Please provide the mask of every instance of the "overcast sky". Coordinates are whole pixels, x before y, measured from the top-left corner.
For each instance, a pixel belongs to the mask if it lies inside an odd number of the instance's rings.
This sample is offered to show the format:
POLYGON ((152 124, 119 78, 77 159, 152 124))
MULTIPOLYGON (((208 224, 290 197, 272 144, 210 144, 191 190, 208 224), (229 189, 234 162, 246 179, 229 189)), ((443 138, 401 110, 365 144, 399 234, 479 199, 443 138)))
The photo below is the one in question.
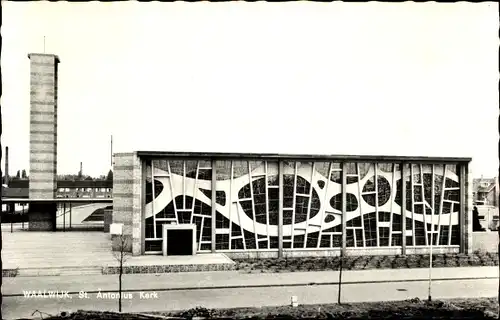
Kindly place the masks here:
POLYGON ((2 68, 3 92, 2 101, 3 125, 2 146, 9 145, 11 176, 19 169, 29 169, 29 53, 43 53, 46 36, 45 52, 60 56, 58 115, 58 173, 77 173, 81 160, 85 174, 99 176, 110 169, 110 135, 114 134, 114 152, 141 150, 340 154, 381 154, 411 156, 454 156, 473 157, 473 175, 495 176, 498 169, 498 4, 493 2, 476 4, 463 2, 450 4, 424 3, 276 3, 132 3, 2 2, 3 25, 2 68))

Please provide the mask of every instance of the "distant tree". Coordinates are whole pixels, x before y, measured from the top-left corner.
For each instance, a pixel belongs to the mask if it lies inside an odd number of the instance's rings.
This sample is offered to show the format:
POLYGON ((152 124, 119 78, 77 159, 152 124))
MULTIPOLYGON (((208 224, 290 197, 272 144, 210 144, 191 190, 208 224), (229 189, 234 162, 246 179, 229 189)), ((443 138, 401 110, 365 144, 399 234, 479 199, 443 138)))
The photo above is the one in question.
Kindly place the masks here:
POLYGON ((108 170, 110 171, 108 172, 106 180, 110 181, 113 180, 113 172, 112 170, 108 170))
POLYGON ((27 179, 27 176, 25 168, 24 170, 23 168, 21 178, 23 179, 27 179))
POLYGON ((76 175, 69 174, 65 174, 63 175, 58 175, 58 180, 70 181, 75 179, 76 175))
POLYGON ((94 180, 91 176, 87 176, 85 179, 85 180, 90 181, 94 180))
POLYGON ((20 170, 18 170, 16 174, 16 178, 19 179, 20 179, 20 170))

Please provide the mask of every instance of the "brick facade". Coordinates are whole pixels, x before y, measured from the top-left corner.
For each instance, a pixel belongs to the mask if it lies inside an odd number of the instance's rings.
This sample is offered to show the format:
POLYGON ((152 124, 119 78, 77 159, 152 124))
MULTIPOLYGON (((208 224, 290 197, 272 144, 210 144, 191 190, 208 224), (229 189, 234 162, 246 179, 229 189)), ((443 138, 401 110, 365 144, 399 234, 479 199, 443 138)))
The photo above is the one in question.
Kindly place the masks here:
MULTIPOLYGON (((29 54, 30 64, 30 153, 29 198, 34 199, 52 199, 56 197, 57 157, 57 87, 59 58, 51 54, 29 54)), ((32 203, 29 210, 29 230, 48 231, 55 230, 56 224, 56 204, 32 203)))
POLYGON ((462 191, 464 194, 464 212, 462 213, 464 217, 464 224, 461 228, 465 239, 463 246, 464 252, 468 254, 472 253, 473 247, 473 208, 473 176, 471 170, 471 164, 463 164, 464 170, 463 168, 464 187, 462 191))
MULTIPOLYGON (((140 255, 143 253, 142 246, 142 203, 141 199, 142 181, 142 168, 141 163, 138 157, 135 153, 120 153, 114 155, 113 195, 113 212, 112 223, 119 223, 123 224, 123 235, 127 241, 127 246, 126 251, 130 252, 134 255, 140 255)), ((119 250, 119 242, 114 235, 112 239, 114 251, 119 250)))
POLYGON ((31 85, 30 98, 30 173, 29 177, 30 181, 29 197, 33 199, 50 199, 55 198, 56 186, 57 158, 57 74, 57 70, 59 59, 56 55, 48 54, 29 54, 30 64, 30 81, 31 85))

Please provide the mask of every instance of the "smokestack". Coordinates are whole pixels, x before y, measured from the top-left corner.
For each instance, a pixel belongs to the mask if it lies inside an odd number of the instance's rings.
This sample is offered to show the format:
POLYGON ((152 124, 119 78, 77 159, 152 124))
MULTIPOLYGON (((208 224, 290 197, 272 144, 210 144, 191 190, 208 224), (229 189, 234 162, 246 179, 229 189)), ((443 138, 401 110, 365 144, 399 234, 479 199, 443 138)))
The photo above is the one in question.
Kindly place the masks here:
POLYGON ((83 166, 81 161, 80 163, 80 175, 84 176, 83 175, 83 166))
POLYGON ((5 177, 4 184, 7 185, 9 184, 9 150, 7 145, 5 152, 5 173, 4 171, 5 177))

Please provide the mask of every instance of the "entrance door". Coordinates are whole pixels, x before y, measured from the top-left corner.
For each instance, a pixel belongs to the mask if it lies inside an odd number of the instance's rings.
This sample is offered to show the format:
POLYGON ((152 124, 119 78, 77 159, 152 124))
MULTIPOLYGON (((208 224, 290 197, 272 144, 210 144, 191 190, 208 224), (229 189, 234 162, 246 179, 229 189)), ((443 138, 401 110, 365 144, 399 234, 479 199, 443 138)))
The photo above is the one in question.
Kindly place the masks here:
POLYGON ((167 255, 192 255, 193 245, 192 240, 193 236, 192 234, 193 230, 190 229, 186 230, 178 229, 180 230, 172 229, 167 231, 167 255))

